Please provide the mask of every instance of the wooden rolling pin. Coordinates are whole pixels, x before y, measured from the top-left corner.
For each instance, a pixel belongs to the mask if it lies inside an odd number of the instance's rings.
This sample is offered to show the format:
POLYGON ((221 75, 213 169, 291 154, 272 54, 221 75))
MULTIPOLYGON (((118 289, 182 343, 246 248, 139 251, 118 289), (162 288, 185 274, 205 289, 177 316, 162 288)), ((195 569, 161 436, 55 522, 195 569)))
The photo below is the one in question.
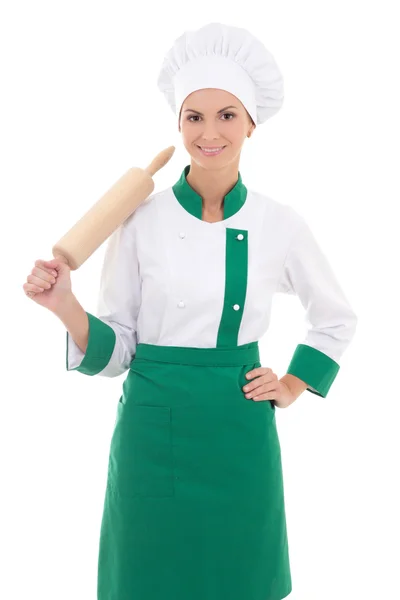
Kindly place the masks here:
MULTIPOLYGON (((72 271, 78 269, 111 234, 115 231, 154 190, 154 182, 152 178, 156 172, 162 168, 171 158, 175 150, 175 146, 170 146, 158 154, 147 168, 143 169, 135 167, 130 168, 83 216, 52 248, 53 258, 62 258, 72 271)), ((36 292, 30 292, 26 294, 32 297, 36 292)))

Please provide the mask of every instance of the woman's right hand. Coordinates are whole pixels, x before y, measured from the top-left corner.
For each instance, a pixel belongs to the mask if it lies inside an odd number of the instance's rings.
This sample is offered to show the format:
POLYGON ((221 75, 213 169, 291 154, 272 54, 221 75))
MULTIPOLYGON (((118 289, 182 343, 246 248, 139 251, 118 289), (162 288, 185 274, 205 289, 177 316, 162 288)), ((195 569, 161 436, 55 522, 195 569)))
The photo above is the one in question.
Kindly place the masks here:
POLYGON ((23 284, 24 291, 32 300, 50 310, 54 311, 67 299, 72 295, 70 268, 63 257, 58 257, 49 261, 45 261, 40 259, 36 260, 31 272, 27 277, 27 282, 23 284))

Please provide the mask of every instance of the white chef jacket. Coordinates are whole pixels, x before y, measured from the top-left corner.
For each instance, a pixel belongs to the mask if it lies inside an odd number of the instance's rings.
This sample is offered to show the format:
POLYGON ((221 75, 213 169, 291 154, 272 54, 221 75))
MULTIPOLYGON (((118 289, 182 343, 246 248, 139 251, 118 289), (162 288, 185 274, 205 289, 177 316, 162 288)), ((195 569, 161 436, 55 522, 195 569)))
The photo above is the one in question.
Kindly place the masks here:
POLYGON ((273 295, 280 292, 297 295, 305 310, 305 319, 310 325, 305 337, 296 347, 287 371, 307 382, 309 391, 325 397, 338 372, 340 359, 355 334, 357 318, 323 253, 304 218, 293 208, 247 188, 243 183, 240 171, 237 183, 224 199, 224 220, 212 224, 202 220, 202 199, 187 182, 188 164, 175 185, 148 197, 108 239, 102 271, 96 316, 89 313, 89 343, 84 355, 67 331, 66 370, 77 370, 87 375, 117 376, 129 369, 138 343, 172 346, 207 348, 222 346, 239 346, 261 339, 268 329, 273 295))

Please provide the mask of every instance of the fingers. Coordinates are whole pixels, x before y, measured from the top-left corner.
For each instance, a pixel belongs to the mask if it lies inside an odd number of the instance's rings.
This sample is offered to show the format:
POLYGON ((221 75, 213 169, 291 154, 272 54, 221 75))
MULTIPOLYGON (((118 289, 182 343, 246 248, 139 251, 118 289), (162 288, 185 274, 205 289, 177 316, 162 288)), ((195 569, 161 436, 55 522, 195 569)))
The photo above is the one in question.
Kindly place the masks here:
POLYGON ((28 275, 27 280, 28 283, 33 284, 42 290, 46 289, 50 289, 52 285, 56 282, 58 274, 55 269, 48 268, 44 266, 44 261, 39 259, 35 261, 35 265, 32 270, 31 274, 28 275))
POLYGON ((251 379, 255 377, 261 376, 271 372, 272 374, 272 369, 270 368, 263 367, 259 367, 250 371, 246 374, 246 378, 251 379))
POLYGON ((248 392, 253 390, 258 387, 271 382, 275 382, 278 378, 276 374, 271 369, 267 369, 262 372, 267 373, 260 376, 256 377, 253 381, 248 383, 243 387, 243 391, 248 392))
POLYGON ((27 295, 31 297, 35 294, 38 293, 40 293, 44 291, 44 288, 42 288, 34 284, 29 283, 25 283, 23 286, 23 288, 26 294, 27 295))
MULTIPOLYGON (((277 383, 273 382, 271 383, 262 385, 254 388, 249 392, 244 395, 248 399, 261 399, 258 397, 264 396, 269 393, 276 394, 276 384, 277 383)), ((272 399, 275 396, 271 396, 272 399)))
POLYGON ((54 277, 52 282, 51 282, 44 278, 46 276, 40 276, 40 277, 30 274, 27 278, 27 282, 33 284, 34 284, 38 287, 44 289, 50 289, 55 281, 54 277))
POLYGON ((57 280, 58 273, 56 269, 45 266, 46 261, 39 259, 35 261, 35 265, 32 269, 31 273, 27 276, 27 282, 22 286, 27 296, 31 297, 38 293, 42 293, 45 289, 50 289, 57 280))
POLYGON ((259 389, 258 389, 247 399, 250 399, 254 401, 263 400, 274 400, 276 399, 278 394, 278 390, 276 388, 272 389, 263 391, 259 389))
POLYGON ((34 273, 35 268, 37 269, 35 270, 40 270, 45 272, 56 277, 57 277, 58 273, 56 269, 44 266, 50 262, 39 259, 35 261, 35 267, 32 271, 32 273, 36 274, 38 273, 34 273))
MULTIPOLYGON (((38 278, 42 279, 42 280, 51 284, 56 282, 56 275, 55 277, 52 273, 51 275, 51 270, 44 270, 43 268, 35 267, 32 270, 32 276, 36 276, 38 278)), ((34 280, 33 283, 37 283, 34 280)))
POLYGON ((274 394, 276 394, 278 376, 269 368, 265 368, 261 367, 250 372, 251 376, 258 372, 260 375, 251 382, 247 384, 243 387, 243 390, 247 399, 270 399, 264 396, 269 393, 271 398, 274 399, 274 394))

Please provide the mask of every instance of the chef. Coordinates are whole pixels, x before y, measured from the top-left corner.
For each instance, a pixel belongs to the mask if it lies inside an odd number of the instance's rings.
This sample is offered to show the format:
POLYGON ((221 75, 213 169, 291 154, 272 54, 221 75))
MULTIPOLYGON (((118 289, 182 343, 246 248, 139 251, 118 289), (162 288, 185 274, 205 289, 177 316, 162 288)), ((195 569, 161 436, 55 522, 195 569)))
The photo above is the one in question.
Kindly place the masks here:
POLYGON ((102 272, 97 315, 87 312, 89 332, 87 349, 82 350, 67 331, 66 369, 88 375, 114 377, 126 373, 111 442, 98 561, 98 600, 281 600, 292 591, 279 438, 275 418, 276 407, 287 407, 305 390, 325 398, 339 372, 340 359, 355 334, 356 316, 304 217, 295 209, 247 187, 239 168, 241 147, 258 126, 277 113, 283 104, 283 78, 274 58, 258 39, 244 29, 213 22, 197 30, 183 33, 165 56, 157 83, 177 119, 183 142, 191 158, 171 186, 148 197, 108 240, 102 272), (271 366, 261 366, 258 342, 269 328, 272 298, 277 292, 298 296, 310 327, 294 349, 285 375, 279 380, 271 366))

